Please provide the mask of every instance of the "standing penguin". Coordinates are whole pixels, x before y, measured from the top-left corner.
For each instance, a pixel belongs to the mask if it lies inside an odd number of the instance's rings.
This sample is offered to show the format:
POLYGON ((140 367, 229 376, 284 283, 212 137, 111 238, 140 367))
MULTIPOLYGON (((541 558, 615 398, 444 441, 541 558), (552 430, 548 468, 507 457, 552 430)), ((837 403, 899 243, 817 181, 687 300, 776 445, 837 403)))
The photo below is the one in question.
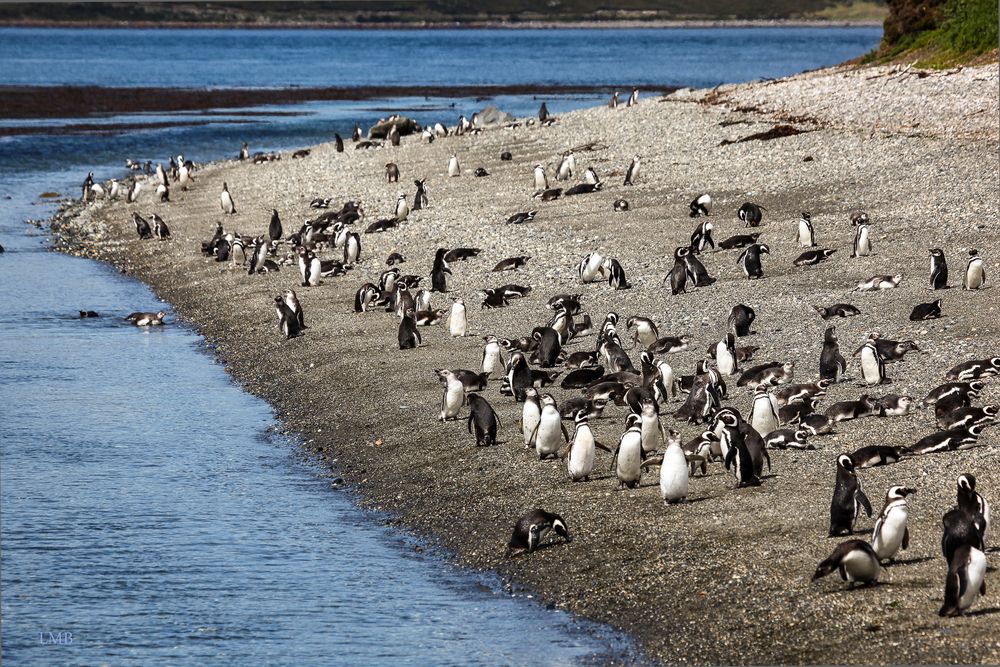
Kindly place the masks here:
POLYGON ((717 343, 715 357, 719 372, 725 375, 734 375, 738 367, 735 345, 735 337, 732 333, 728 333, 725 337, 717 343))
POLYGON ((335 148, 336 152, 340 153, 344 153, 344 143, 342 138, 339 133, 335 133, 335 148))
POLYGON ((846 371, 846 361, 840 352, 835 326, 827 327, 824 337, 824 341, 819 364, 819 375, 821 380, 830 380, 833 382, 838 382, 842 373, 846 371))
POLYGON ((885 383, 887 380, 885 373, 885 367, 884 360, 878 350, 876 342, 877 338, 869 338, 860 350, 860 359, 862 374, 865 383, 869 385, 876 385, 885 383))
POLYGON ((635 181, 638 177, 640 172, 641 158, 637 153, 633 158, 627 170, 623 185, 629 186, 634 185, 635 181))
POLYGON ((395 217, 398 222, 406 220, 410 212, 410 208, 406 201, 406 197, 405 193, 400 193, 397 199, 395 211, 395 217))
POLYGON ((153 221, 153 233, 156 238, 162 241, 170 238, 170 231, 165 221, 157 214, 153 213, 151 217, 153 221))
POLYGON ((934 248, 929 250, 930 260, 930 288, 933 290, 944 289, 948 287, 948 268, 943 250, 939 248, 934 248))
POLYGON ((295 316, 300 330, 303 330, 307 328, 304 322, 304 312, 296 294, 292 289, 286 289, 284 295, 284 299, 285 303, 295 316))
POLYGON ((228 185, 224 181, 222 191, 220 195, 220 202, 223 213, 231 215, 236 214, 235 204, 231 195, 228 189, 228 185))
POLYGON ((427 192, 425 184, 426 179, 414 180, 416 188, 416 192, 414 195, 412 210, 420 210, 428 205, 428 201, 427 192))
POLYGON ((957 497, 958 507, 971 516, 982 515, 982 539, 985 545, 988 534, 991 516, 990 505, 982 495, 976 491, 976 477, 970 473, 966 473, 959 476, 957 497))
POLYGON ((170 201, 169 196, 169 186, 161 183, 157 187, 155 193, 160 203, 166 203, 170 201))
POLYGON ((641 477, 642 451, 641 436, 641 417, 636 414, 629 414, 625 424, 626 428, 613 455, 612 464, 619 482, 619 487, 638 488, 641 477))
POLYGON ((908 514, 906 497, 911 494, 916 493, 916 489, 895 485, 889 488, 886 494, 884 506, 875 524, 871 540, 872 547, 880 561, 887 560, 892 560, 900 549, 904 550, 908 548, 909 538, 907 524, 908 514))
POLYGON ((689 483, 689 467, 685 453, 681 445, 679 432, 671 429, 668 434, 666 448, 661 462, 659 484, 660 494, 666 504, 682 503, 687 502, 689 483))
POLYGON ((763 278, 763 270, 761 260, 761 254, 769 254, 769 245, 762 243, 756 243, 746 247, 739 257, 737 263, 742 269, 748 279, 758 279, 763 278))
POLYGON ((653 399, 647 399, 642 402, 640 414, 641 443, 643 459, 650 456, 659 450, 660 446, 666 439, 666 435, 660 422, 657 405, 653 399))
POLYGON ((415 319, 415 311, 412 309, 407 309, 401 319, 398 331, 398 344, 400 350, 413 349, 421 344, 421 336, 418 330, 415 319))
POLYGON ((542 102, 538 112, 538 119, 540 123, 545 123, 549 119, 550 115, 545 102, 542 102))
POLYGON ((296 315, 290 309, 281 295, 274 297, 275 305, 279 322, 279 328, 285 336, 286 340, 300 335, 301 331, 296 315))
POLYGON ((975 290, 980 289, 986 284, 986 275, 983 261, 976 249, 970 249, 966 273, 963 285, 965 290, 975 290))
POLYGON ((281 239, 283 235, 283 230, 277 209, 272 209, 271 214, 271 218, 269 224, 268 233, 270 241, 276 241, 281 239))
POLYGON ((448 278, 452 273, 445 259, 448 249, 446 248, 438 248, 436 252, 431 274, 432 284, 432 290, 444 293, 448 291, 447 284, 448 278))
POLYGON ((763 207, 751 202, 744 202, 738 211, 738 218, 745 223, 745 227, 759 227, 762 220, 762 215, 763 207))
POLYGON ((250 156, 249 151, 248 143, 243 141, 241 149, 239 153, 239 160, 242 161, 248 160, 250 156))
POLYGON ((485 342, 481 366, 481 372, 485 374, 487 378, 493 374, 497 369, 498 365, 503 368, 504 364, 501 349, 497 337, 491 335, 484 338, 485 342))
POLYGON ((449 321, 450 335, 453 337, 466 337, 468 324, 466 307, 463 299, 459 298, 455 299, 449 315, 449 321))
POLYGON ((846 454, 841 454, 837 459, 837 471, 835 487, 830 509, 830 521, 829 536, 848 535, 853 532, 855 521, 862 507, 870 518, 873 512, 870 502, 862 489, 862 484, 856 473, 852 457, 846 454))
POLYGON ((744 337, 752 334, 751 326, 756 316, 754 309, 742 303, 732 307, 728 320, 729 329, 736 337, 744 337))
POLYGON ((492 407, 487 400, 475 393, 470 393, 467 397, 470 409, 467 425, 468 430, 471 434, 474 426, 477 446, 491 446, 496 444, 497 429, 501 426, 501 421, 492 407))
POLYGON ((779 427, 777 398, 768 390, 767 385, 759 385, 754 389, 751 419, 751 425, 761 436, 765 437, 779 427))
POLYGON ((603 265, 608 274, 608 281, 612 289, 619 290, 629 289, 632 287, 627 278, 624 269, 616 258, 608 258, 603 265))
POLYGON ((866 222, 858 222, 856 225, 852 257, 865 257, 871 255, 872 249, 869 224, 866 222))
POLYGON ((356 121, 354 128, 352 132, 352 140, 355 142, 359 142, 362 137, 362 133, 359 122, 356 121))
POLYGON ((956 549, 949 562, 949 567, 945 585, 944 602, 939 612, 940 616, 960 616, 975 603, 979 596, 986 594, 985 575, 987 568, 987 562, 985 554, 978 548, 968 545, 963 545, 956 549))
POLYGON ((708 245, 715 249, 715 243, 712 237, 712 233, 714 228, 711 221, 706 220, 697 226, 691 236, 690 248, 693 253, 700 254, 708 245))
POLYGON ((802 212, 798 223, 797 234, 797 241, 800 247, 815 247, 816 245, 814 229, 811 220, 811 214, 808 212, 802 212))
POLYGON ((541 409, 539 421, 535 428, 532 438, 535 449, 541 460, 552 457, 556 457, 564 442, 568 441, 569 437, 556 404, 554 397, 550 394, 545 394, 540 397, 541 409))
POLYGON ((533 169, 534 186, 537 191, 545 191, 549 186, 544 166, 541 164, 536 164, 533 169))
POLYGON ((589 425, 587 409, 579 409, 574 415, 575 429, 570 441, 570 446, 566 456, 568 474, 571 480, 575 482, 588 480, 593 470, 596 453, 596 441, 589 425))
POLYGON ((506 376, 508 384, 517 402, 525 401, 526 391, 533 386, 533 381, 531 370, 523 353, 519 351, 514 351, 511 355, 508 361, 506 376))
POLYGON ((528 388, 523 391, 523 401, 521 421, 521 425, 523 440, 526 448, 534 448, 534 439, 540 419, 541 413, 541 406, 539 402, 538 393, 536 389, 530 386, 530 377, 528 388))
POLYGON ((639 99, 639 91, 637 87, 633 87, 630 95, 627 102, 626 106, 629 108, 637 106, 639 99))
POLYGON ((456 177, 460 176, 461 172, 459 162, 456 154, 452 154, 449 160, 448 165, 448 175, 451 177, 456 177))

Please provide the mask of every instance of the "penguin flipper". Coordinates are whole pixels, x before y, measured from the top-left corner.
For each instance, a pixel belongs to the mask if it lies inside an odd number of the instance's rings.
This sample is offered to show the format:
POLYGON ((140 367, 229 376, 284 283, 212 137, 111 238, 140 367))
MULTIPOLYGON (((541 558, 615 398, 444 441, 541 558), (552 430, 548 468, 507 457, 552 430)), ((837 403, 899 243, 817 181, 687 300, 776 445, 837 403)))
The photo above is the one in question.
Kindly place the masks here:
POLYGON ((603 450, 609 453, 612 453, 613 451, 611 448, 604 444, 596 440, 594 442, 595 447, 603 450))
POLYGON ((560 423, 560 427, 563 435, 564 437, 564 441, 569 442, 569 435, 567 430, 564 424, 560 423))
POLYGON ((944 602, 939 612, 939 616, 947 616, 954 615, 957 611, 957 605, 960 595, 961 582, 959 573, 950 568, 946 578, 944 597, 944 602))
POLYGON ((620 441, 618 445, 614 450, 611 462, 610 469, 614 471, 620 451, 621 442, 620 441))
POLYGON ((873 513, 873 510, 870 502, 863 490, 859 488, 857 492, 857 499, 861 504, 865 511, 867 516, 871 517, 873 513))
POLYGON ((732 464, 735 460, 737 453, 737 446, 730 446, 728 450, 724 461, 726 470, 729 470, 732 464))
MULTIPOLYGON (((771 462, 768 451, 766 446, 762 446, 762 454, 764 458, 767 462, 768 468, 769 473, 772 471, 771 462)), ((871 517, 871 509, 869 504, 869 509, 868 516, 871 517)))
POLYGON ((645 468, 660 465, 662 465, 663 461, 663 455, 657 455, 659 456, 650 457, 641 463, 641 467, 645 468))
POLYGON ((474 419, 474 415, 470 412, 470 414, 467 420, 467 429, 470 434, 472 433, 473 423, 474 419))
POLYGON ((539 423, 535 425, 531 432, 529 436, 529 445, 534 446, 536 438, 541 422, 539 419, 539 423))
POLYGON ((901 547, 904 550, 908 549, 909 539, 908 527, 904 529, 901 547))

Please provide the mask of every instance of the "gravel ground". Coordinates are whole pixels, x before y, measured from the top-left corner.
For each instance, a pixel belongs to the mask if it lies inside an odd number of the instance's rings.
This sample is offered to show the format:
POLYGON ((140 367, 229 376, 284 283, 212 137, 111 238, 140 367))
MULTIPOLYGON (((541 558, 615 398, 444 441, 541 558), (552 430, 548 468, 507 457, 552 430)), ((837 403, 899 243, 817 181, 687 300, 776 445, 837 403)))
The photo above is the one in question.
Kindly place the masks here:
MULTIPOLYGON (((547 320, 546 299, 557 292, 582 292, 585 310, 599 322, 609 310, 654 318, 662 335, 691 335, 691 350, 669 357, 677 373, 689 373, 708 345, 724 335, 729 308, 741 301, 757 309, 756 333, 740 342, 761 346, 754 360, 795 360, 797 381, 815 379, 824 328, 810 304, 854 303, 863 314, 836 322, 849 373, 819 407, 863 394, 853 350, 873 328, 893 339, 915 339, 922 350, 887 368, 892 383, 871 394, 906 393, 922 399, 955 363, 1000 354, 1000 298, 994 288, 969 293, 960 289, 967 249, 980 248, 992 282, 998 275, 998 75, 996 66, 941 74, 882 68, 823 70, 785 80, 644 98, 636 109, 595 108, 566 114, 552 127, 524 126, 423 143, 411 136, 397 148, 336 153, 332 144, 315 147, 308 158, 257 165, 227 163, 201 169, 190 192, 173 191, 171 204, 153 204, 148 190, 138 204, 98 203, 61 222, 64 249, 108 260, 149 283, 212 342, 238 382, 273 403, 285 424, 360 491, 367 504, 392 513, 472 567, 495 570, 555 605, 623 629, 636 637, 647 655, 662 663, 995 663, 1000 661, 1000 619, 993 570, 988 576, 990 592, 967 618, 939 619, 946 565, 940 553, 940 516, 954 504, 957 475, 973 471, 986 498, 1000 503, 997 427, 986 430, 978 449, 926 456, 860 472, 877 513, 890 483, 918 487, 910 502, 910 547, 876 587, 849 591, 835 575, 811 584, 816 565, 843 539, 826 537, 837 455, 870 444, 908 445, 936 430, 929 410, 898 418, 868 418, 837 425, 836 434, 813 439, 817 451, 772 451, 773 471, 758 488, 735 490, 720 463, 692 481, 690 504, 665 507, 659 498, 654 468, 636 491, 619 491, 602 452, 590 483, 570 483, 562 463, 541 462, 521 445, 518 406, 493 383, 484 394, 504 420, 499 447, 477 449, 463 422, 436 421, 441 389, 432 368, 478 368, 483 334, 519 337, 547 320), (218 194, 227 180, 240 214, 224 219, 226 230, 264 234, 271 206, 280 210, 286 229, 312 215, 307 203, 315 196, 362 200, 370 220, 388 216, 400 190, 412 195, 414 178, 427 178, 430 206, 387 234, 363 235, 364 262, 348 275, 305 290, 292 266, 272 275, 250 276, 199 257, 198 248, 221 219, 218 194), (436 247, 482 247, 480 258, 454 264, 454 294, 469 303, 471 337, 452 340, 443 325, 423 330, 426 345, 415 350, 397 350, 397 320, 388 313, 353 314, 353 294, 363 281, 376 280, 390 251, 405 253, 404 272, 427 276, 436 247), (764 205, 765 279, 748 282, 736 265, 737 251, 713 251, 702 258, 717 283, 674 297, 659 284, 694 227, 687 203, 702 192, 712 193, 717 241, 742 231, 735 211, 746 200, 764 205), (603 192, 545 202, 532 199, 532 164, 546 162, 551 173, 561 151, 594 141, 599 148, 575 153, 579 172, 591 164, 606 183, 603 192), (564 515, 576 541, 507 561, 503 552, 515 519, 536 505, 564 515), (577 282, 576 263, 592 249, 619 258, 634 286, 626 292, 577 282), (304 336, 285 342, 275 327, 272 297, 289 286, 298 290, 309 327, 304 336), (796 222, 802 210, 811 211, 819 246, 838 250, 829 261, 814 267, 794 267, 796 222), (503 310, 478 310, 481 289, 511 282, 533 286, 534 292, 503 310), (163 215, 174 233, 172 242, 137 241, 130 220, 131 209, 163 215), (871 215, 875 255, 853 260, 850 209, 863 208, 871 215), (942 246, 950 262, 952 290, 928 291, 928 247, 942 246), (850 292, 857 281, 899 271, 905 276, 899 289, 876 293, 850 292), (807 131, 780 139, 719 145, 772 127, 778 121, 807 131), (942 298, 943 318, 916 324, 907 319, 913 304, 942 298), (529 265, 513 274, 488 273, 500 258, 531 254, 529 265), (643 155, 643 171, 634 187, 622 187, 624 168, 635 153, 643 155), (508 215, 538 208, 537 220, 521 226, 503 224, 508 215), (401 185, 385 183, 382 166, 391 160, 401 167, 401 185), (460 156, 462 177, 445 176, 450 153, 460 156), (626 197, 633 209, 615 214, 612 201, 626 197), (491 172, 485 179, 471 176, 478 165, 491 172), (513 162, 498 161, 503 150, 513 152, 513 162)), ((621 434, 624 408, 610 408, 593 426, 599 440, 615 444, 621 434)), ((751 393, 730 381, 730 402, 747 414, 751 393)), ((992 379, 980 403, 1000 403, 1000 381, 992 379)), ((699 430, 666 417, 663 423, 690 438, 699 430)), ((869 535, 874 519, 860 518, 858 535, 869 535)), ((568 349, 591 349, 595 339, 587 336, 568 349)), ((434 307, 449 307, 448 297, 435 294, 434 307)), ((552 390, 559 402, 577 392, 552 390)))

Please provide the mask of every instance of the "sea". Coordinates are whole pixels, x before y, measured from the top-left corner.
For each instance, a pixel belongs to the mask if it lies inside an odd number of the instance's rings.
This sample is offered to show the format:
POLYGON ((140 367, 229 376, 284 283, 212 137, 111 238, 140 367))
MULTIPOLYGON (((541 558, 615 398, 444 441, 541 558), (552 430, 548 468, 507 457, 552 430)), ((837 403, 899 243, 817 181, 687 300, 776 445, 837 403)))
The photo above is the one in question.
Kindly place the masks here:
POLYGON ((394 112, 450 125, 490 104, 520 117, 534 114, 543 100, 554 114, 607 102, 612 90, 654 90, 774 78, 859 57, 878 45, 880 27, 768 28, 473 30, 280 30, 0 29, 0 86, 70 85, 175 88, 344 87, 358 89, 357 99, 167 113, 150 112, 69 118, 10 118, 0 98, 0 297, 0 658, 4 665, 571 665, 645 661, 639 649, 623 633, 541 604, 528 591, 510 590, 491 574, 464 570, 379 514, 361 509, 333 471, 305 458, 267 404, 234 384, 202 338, 183 324, 142 331, 122 321, 129 311, 172 310, 144 285, 99 262, 54 253, 44 221, 62 198, 75 197, 89 170, 100 180, 127 175, 124 159, 161 162, 180 152, 197 162, 234 157, 245 140, 253 151, 278 151, 320 143, 394 112), (370 98, 364 89, 389 86, 483 87, 482 95, 370 98), (488 86, 530 86, 535 93, 490 95, 488 86), (537 87, 577 85, 584 93, 541 95, 537 87), (101 317, 80 320, 78 310, 95 310, 101 317))

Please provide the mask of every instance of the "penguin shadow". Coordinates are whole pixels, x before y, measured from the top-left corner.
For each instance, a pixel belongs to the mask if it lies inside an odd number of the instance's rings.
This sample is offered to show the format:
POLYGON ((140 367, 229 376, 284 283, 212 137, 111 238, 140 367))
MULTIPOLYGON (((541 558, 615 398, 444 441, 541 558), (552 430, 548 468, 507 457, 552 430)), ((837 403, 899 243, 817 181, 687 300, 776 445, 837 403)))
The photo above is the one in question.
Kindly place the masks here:
POLYGON ((987 616, 1000 612, 1000 607, 988 607, 990 608, 981 609, 971 612, 967 612, 963 615, 970 617, 974 617, 987 616))
POLYGON ((905 559, 899 559, 886 562, 881 565, 884 568, 890 568, 898 566, 913 565, 935 560, 935 556, 926 556, 922 557, 917 557, 905 559))

